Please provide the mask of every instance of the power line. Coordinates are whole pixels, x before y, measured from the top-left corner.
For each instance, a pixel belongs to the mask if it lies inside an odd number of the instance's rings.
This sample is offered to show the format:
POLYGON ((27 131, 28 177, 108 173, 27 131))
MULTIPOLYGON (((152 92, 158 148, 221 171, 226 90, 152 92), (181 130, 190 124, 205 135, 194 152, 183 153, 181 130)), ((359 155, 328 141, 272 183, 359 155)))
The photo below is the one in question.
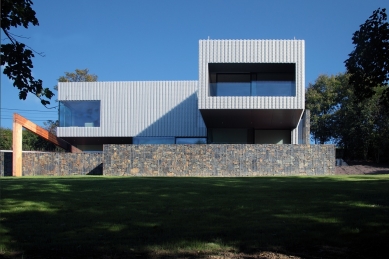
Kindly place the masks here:
MULTIPOLYGON (((29 120, 34 121, 47 121, 51 119, 40 119, 28 118, 29 120)), ((3 118, 0 119, 5 120, 12 120, 13 118, 12 117, 8 118, 1 117, 3 118)))
MULTIPOLYGON (((45 116, 46 115, 32 114, 25 114, 21 113, 21 115, 19 112, 20 115, 24 117, 35 118, 52 118, 56 117, 56 118, 59 116, 48 114, 45 116)), ((1 117, 13 117, 13 114, 1 114, 1 117)))
MULTIPOLYGON (((54 114, 45 114, 29 113, 19 113, 20 115, 25 116, 39 118, 58 117, 58 115, 54 114)), ((13 114, 11 113, 2 113, 1 115, 5 117, 13 117, 13 114)))
POLYGON ((18 111, 23 111, 28 112, 32 111, 30 112, 47 112, 58 113, 58 112, 57 110, 53 111, 49 111, 33 110, 17 109, 16 109, 0 108, 2 110, 18 111))

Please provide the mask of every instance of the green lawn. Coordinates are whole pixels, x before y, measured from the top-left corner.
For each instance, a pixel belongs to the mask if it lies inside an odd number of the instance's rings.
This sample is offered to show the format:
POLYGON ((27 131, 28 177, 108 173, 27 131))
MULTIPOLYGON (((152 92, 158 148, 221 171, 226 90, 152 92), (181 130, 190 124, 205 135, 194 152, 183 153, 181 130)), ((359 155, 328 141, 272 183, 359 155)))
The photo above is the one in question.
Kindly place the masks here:
POLYGON ((134 178, 108 177, 28 178, 0 178, 0 258, 113 258, 140 257, 157 254, 180 255, 201 255, 229 251, 248 253, 270 251, 310 258, 380 258, 388 256, 389 252, 385 247, 389 242, 389 175, 370 176, 290 177, 228 178, 134 178))

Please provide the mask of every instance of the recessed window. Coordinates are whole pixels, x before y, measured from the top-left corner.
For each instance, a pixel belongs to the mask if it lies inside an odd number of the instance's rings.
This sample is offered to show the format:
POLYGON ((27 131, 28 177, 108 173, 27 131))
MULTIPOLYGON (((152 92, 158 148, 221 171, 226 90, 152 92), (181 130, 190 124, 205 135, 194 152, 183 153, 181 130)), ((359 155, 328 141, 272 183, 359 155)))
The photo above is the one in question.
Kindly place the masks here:
POLYGON ((215 144, 247 144, 247 138, 248 130, 244 128, 211 128, 213 129, 209 129, 209 139, 210 143, 215 144))
POLYGON ((296 96, 295 64, 271 64, 261 63, 259 64, 209 64, 210 86, 209 92, 210 96, 296 96))
POLYGON ((289 130, 255 130, 255 144, 291 144, 291 131, 289 130))
POLYGON ((59 101, 59 127, 100 127, 100 101, 59 101))

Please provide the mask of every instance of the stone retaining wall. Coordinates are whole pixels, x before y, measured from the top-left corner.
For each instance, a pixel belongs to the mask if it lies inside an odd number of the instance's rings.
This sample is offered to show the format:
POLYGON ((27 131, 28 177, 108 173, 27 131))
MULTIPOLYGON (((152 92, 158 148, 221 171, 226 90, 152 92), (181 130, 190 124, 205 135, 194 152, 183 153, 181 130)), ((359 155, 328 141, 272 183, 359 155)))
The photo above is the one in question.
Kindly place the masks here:
MULTIPOLYGON (((261 145, 249 144, 245 145, 233 144, 220 144, 200 145, 104 145, 104 153, 37 153, 23 152, 23 176, 35 176, 40 175, 50 176, 88 175, 129 176, 176 176, 213 177, 227 177, 289 175, 326 175, 335 174, 335 145, 261 145)), ((0 152, 0 176, 12 176, 12 152, 0 152)))
MULTIPOLYGON (((56 153, 52 152, 42 153, 44 152, 34 153, 30 152, 26 153, 22 154, 23 167, 22 165, 22 172, 23 176, 59 176, 82 175, 103 175, 102 168, 103 159, 102 153, 56 153)), ((1 176, 12 176, 12 152, 1 152, 0 159, 3 159, 5 167, 4 167, 2 162, 1 172, 1 176)))
POLYGON ((212 144, 210 145, 104 145, 104 175, 115 176, 184 176, 207 177, 227 177, 289 175, 328 175, 335 174, 335 145, 263 145, 249 144, 245 145, 235 144, 212 144))

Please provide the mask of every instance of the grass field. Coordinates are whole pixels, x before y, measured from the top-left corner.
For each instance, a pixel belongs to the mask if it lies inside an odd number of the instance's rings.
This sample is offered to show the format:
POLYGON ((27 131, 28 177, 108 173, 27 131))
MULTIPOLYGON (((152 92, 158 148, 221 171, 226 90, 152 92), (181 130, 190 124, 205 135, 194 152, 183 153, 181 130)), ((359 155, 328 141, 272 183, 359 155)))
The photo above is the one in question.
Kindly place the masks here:
POLYGON ((99 177, 43 178, 0 178, 0 258, 120 258, 154 256, 177 256, 200 257, 205 255, 229 252, 250 254, 262 251, 270 251, 307 258, 386 258, 389 253, 386 246, 389 242, 389 175, 371 176, 289 177, 231 178, 141 178, 99 177))

